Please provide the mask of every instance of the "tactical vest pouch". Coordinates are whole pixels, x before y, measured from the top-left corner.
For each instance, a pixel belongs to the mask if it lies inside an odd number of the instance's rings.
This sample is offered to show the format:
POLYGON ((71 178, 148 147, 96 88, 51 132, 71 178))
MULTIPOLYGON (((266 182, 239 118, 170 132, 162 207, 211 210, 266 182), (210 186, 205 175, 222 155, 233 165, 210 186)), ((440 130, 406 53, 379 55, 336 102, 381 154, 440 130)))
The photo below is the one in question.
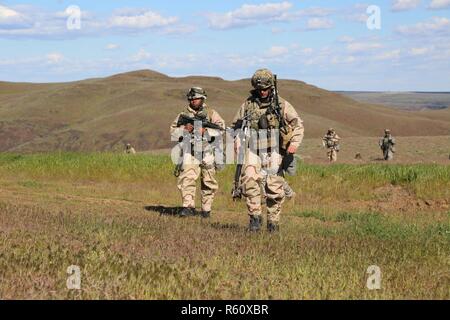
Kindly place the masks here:
POLYGON ((269 115, 266 115, 268 125, 270 129, 280 128, 279 127, 279 122, 276 116, 272 114, 267 114, 269 115))
POLYGON ((250 126, 251 129, 257 131, 259 130, 259 119, 256 120, 252 118, 252 120, 250 126))
POLYGON ((287 150, 289 143, 292 138, 294 133, 292 128, 289 126, 285 126, 285 127, 280 129, 280 133, 281 147, 283 150, 287 150))
POLYGON ((269 125, 268 118, 266 115, 267 114, 262 114, 258 122, 258 129, 265 130, 269 129, 269 125))

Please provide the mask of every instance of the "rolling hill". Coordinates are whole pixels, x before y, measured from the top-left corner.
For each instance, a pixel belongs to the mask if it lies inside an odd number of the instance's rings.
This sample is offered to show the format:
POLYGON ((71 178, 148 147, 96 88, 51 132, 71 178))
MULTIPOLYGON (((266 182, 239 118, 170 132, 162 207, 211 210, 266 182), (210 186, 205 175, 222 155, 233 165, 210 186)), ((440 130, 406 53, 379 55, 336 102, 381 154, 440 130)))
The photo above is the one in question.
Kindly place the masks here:
MULTIPOLYGON (((247 96, 250 88, 249 80, 229 81, 213 77, 191 77, 175 78, 149 70, 142 70, 102 78, 66 83, 37 84, 0 82, 0 151, 7 151, 25 153, 59 150, 70 151, 105 151, 122 150, 125 143, 130 142, 139 150, 152 150, 168 148, 172 143, 169 138, 168 127, 177 114, 184 108, 186 91, 192 86, 202 86, 208 91, 208 104, 218 110, 229 124, 240 105, 247 96)), ((288 80, 280 80, 280 94, 294 105, 304 121, 306 132, 306 138, 320 138, 328 127, 335 127, 342 137, 371 137, 380 136, 385 128, 391 128, 396 136, 442 136, 450 134, 450 110, 403 111, 377 105, 358 102, 340 94, 327 91, 300 81, 288 80)))
POLYGON ((354 92, 338 91, 336 92, 347 96, 357 101, 370 103, 381 104, 385 106, 390 106, 401 109, 417 111, 417 110, 432 109, 445 109, 450 107, 450 92, 354 92))

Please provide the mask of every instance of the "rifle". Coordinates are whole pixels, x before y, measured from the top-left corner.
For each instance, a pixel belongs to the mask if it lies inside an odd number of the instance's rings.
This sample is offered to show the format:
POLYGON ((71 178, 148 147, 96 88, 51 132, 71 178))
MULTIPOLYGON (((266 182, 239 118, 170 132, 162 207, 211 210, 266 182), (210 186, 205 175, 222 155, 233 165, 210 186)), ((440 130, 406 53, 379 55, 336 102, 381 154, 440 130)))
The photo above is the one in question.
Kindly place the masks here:
POLYGON ((209 128, 218 130, 222 131, 226 131, 222 127, 218 125, 206 120, 206 118, 196 116, 194 117, 190 117, 186 115, 182 114, 179 117, 177 124, 178 127, 188 125, 186 124, 191 124, 194 126, 197 121, 201 122, 203 128, 209 128))
MULTIPOLYGON (((274 95, 273 93, 274 104, 271 104, 269 111, 275 115, 280 124, 280 135, 282 136, 283 134, 287 135, 289 130, 286 119, 284 117, 281 106, 279 101, 279 97, 277 81, 277 75, 274 75, 274 95)), ((279 169, 277 174, 284 177, 284 174, 291 165, 294 160, 294 155, 287 153, 288 143, 285 150, 282 145, 281 152, 283 157, 282 162, 279 169)))
POLYGON ((285 129, 287 125, 286 121, 283 114, 282 113, 282 109, 279 101, 279 97, 277 81, 277 75, 274 75, 274 92, 273 94, 274 104, 271 104, 268 111, 276 116, 280 124, 280 129, 285 129))
MULTIPOLYGON (((206 120, 206 117, 202 117, 198 116, 190 117, 184 114, 181 114, 178 119, 177 126, 179 127, 184 126, 188 124, 195 126, 195 122, 200 121, 203 128, 209 128, 224 131, 225 129, 218 125, 206 120)), ((175 177, 179 177, 182 170, 183 164, 183 162, 177 164, 175 168, 173 173, 175 177)), ((184 151, 182 146, 179 147, 182 149, 180 155, 182 158, 183 151, 184 151)))
POLYGON ((233 201, 237 201, 237 200, 242 198, 242 187, 240 184, 240 178, 242 173, 243 163, 245 159, 245 152, 246 144, 248 133, 250 126, 250 115, 247 115, 243 118, 238 120, 234 126, 234 130, 242 129, 241 138, 241 147, 238 154, 238 165, 237 163, 234 179, 234 183, 232 191, 232 195, 233 201))
POLYGON ((182 169, 183 165, 182 161, 181 163, 177 164, 175 168, 173 173, 175 177, 177 177, 178 178, 183 170, 182 169))

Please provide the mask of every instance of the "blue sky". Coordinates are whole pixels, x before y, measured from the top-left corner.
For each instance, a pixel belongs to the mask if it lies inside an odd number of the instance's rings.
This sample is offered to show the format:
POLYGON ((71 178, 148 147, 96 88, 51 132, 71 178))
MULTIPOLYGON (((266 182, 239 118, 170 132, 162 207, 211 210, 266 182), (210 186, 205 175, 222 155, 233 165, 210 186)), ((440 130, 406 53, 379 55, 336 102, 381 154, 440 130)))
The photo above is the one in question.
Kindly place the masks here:
POLYGON ((26 2, 0 0, 0 81, 50 82, 71 81, 141 69, 152 69, 172 76, 201 75, 217 76, 230 80, 248 78, 259 67, 269 67, 282 78, 297 79, 330 90, 431 91, 450 91, 450 0, 323 1, 315 0, 256 1, 252 0, 140 1, 74 1, 54 0, 26 2), (367 21, 377 21, 376 17, 366 11, 370 5, 380 8, 380 29, 368 27, 367 21))

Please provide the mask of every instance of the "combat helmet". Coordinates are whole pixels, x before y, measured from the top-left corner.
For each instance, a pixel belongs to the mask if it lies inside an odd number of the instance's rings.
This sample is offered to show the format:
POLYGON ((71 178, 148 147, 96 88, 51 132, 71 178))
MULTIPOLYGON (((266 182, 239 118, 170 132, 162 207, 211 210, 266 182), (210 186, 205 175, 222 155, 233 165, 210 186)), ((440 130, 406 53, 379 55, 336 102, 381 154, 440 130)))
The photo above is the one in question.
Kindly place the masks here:
POLYGON ((390 129, 385 129, 385 134, 390 134, 391 133, 390 129))
POLYGON ((267 89, 272 87, 275 85, 274 80, 274 76, 272 72, 268 69, 258 69, 254 74, 251 80, 251 82, 252 86, 256 89, 261 90, 267 89))
POLYGON ((198 87, 192 87, 187 94, 187 96, 188 100, 201 99, 206 99, 207 97, 206 91, 202 88, 198 87))

